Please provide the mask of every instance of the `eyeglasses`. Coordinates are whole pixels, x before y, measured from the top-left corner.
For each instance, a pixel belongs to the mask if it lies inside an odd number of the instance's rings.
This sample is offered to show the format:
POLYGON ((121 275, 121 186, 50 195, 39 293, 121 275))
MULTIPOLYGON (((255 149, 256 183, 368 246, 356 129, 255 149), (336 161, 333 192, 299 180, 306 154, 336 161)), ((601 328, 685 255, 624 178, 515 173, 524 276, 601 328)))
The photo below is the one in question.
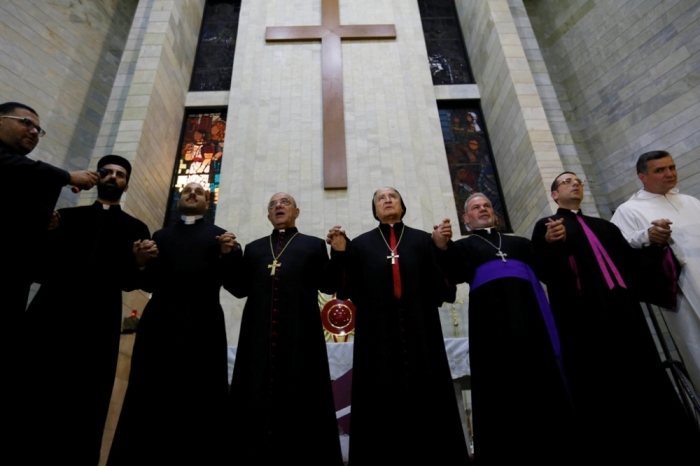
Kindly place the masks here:
POLYGON ((276 201, 273 201, 268 204, 268 210, 272 210, 274 208, 279 204, 283 206, 288 207, 292 205, 292 201, 291 200, 287 198, 283 198, 276 201))
POLYGON ((560 186, 563 185, 568 185, 574 183, 578 184, 582 187, 584 186, 585 182, 582 180, 578 178, 566 178, 560 182, 556 185, 555 190, 560 186))
POLYGON ((29 118, 16 116, 4 115, 0 117, 1 118, 8 118, 18 120, 29 130, 34 129, 38 132, 38 137, 43 137, 46 133, 41 127, 33 123, 29 118))

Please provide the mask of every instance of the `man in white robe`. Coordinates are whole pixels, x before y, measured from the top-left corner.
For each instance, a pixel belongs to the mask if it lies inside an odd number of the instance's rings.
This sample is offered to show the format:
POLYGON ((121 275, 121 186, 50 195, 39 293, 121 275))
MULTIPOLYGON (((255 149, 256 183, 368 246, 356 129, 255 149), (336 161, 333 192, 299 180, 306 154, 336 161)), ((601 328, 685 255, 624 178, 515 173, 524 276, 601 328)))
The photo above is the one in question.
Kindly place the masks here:
POLYGON ((676 188, 677 176, 675 164, 671 155, 663 150, 643 153, 637 161, 637 173, 644 187, 618 208, 610 221, 618 226, 629 243, 635 248, 642 248, 654 245, 670 247, 682 267, 678 284, 677 306, 675 310, 664 309, 664 315, 667 325, 696 389, 700 391, 700 200, 691 196, 680 194, 676 188))

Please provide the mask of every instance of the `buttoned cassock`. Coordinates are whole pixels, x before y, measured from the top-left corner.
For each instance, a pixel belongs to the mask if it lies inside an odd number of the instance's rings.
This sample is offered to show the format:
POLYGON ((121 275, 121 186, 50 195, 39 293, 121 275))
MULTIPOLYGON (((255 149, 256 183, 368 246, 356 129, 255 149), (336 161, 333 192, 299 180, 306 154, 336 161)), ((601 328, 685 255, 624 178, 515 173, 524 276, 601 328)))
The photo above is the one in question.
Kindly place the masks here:
POLYGON ((384 224, 353 239, 345 252, 332 251, 332 261, 343 262, 346 280, 343 295, 351 298, 357 309, 354 349, 349 462, 355 466, 381 464, 467 464, 469 460, 445 349, 438 307, 445 301, 454 301, 455 288, 446 283, 438 266, 435 247, 429 234, 398 223, 393 226, 396 238, 401 292, 397 294, 397 284, 389 246, 391 239, 391 226, 384 224))
POLYGON ((312 465, 341 465, 342 461, 325 341, 318 303, 318 291, 334 293, 326 243, 321 239, 299 233, 293 226, 284 230, 274 230, 271 235, 259 239, 247 245, 228 289, 238 298, 248 297, 243 313, 230 396, 232 432, 229 440, 232 457, 242 459, 256 458, 257 464, 301 463, 312 465), (273 269, 273 248, 278 265, 273 269))
POLYGON ((639 303, 655 293, 646 281, 652 271, 661 267, 662 251, 639 251, 630 247, 617 226, 608 221, 559 207, 556 214, 537 220, 532 238, 535 255, 535 270, 546 285, 560 340, 563 363, 575 410, 575 420, 583 439, 594 434, 596 446, 612 461, 676 464, 698 462, 697 435, 661 362, 654 340, 639 303), (549 220, 562 219, 566 231, 566 241, 547 242, 545 236, 549 220), (653 435, 653 442, 649 441, 648 435, 653 435))
POLYGON ((3 174, 5 192, 16 195, 16 204, 11 214, 6 214, 0 229, 0 240, 4 248, 0 262, 6 271, 0 283, 0 303, 3 313, 4 335, 0 344, 0 350, 5 356, 3 360, 4 378, 8 381, 4 386, 4 403, 0 403, 0 426, 4 427, 7 458, 15 459, 26 451, 22 442, 29 435, 21 425, 26 422, 26 415, 15 400, 23 395, 20 381, 22 377, 22 360, 16 356, 23 352, 24 338, 19 330, 24 324, 26 306, 38 256, 41 249, 37 246, 45 243, 50 218, 63 186, 69 183, 71 175, 67 171, 13 152, 0 141, 0 168, 3 174))
POLYGON ((219 300, 221 287, 232 274, 235 252, 222 254, 218 237, 227 231, 200 219, 191 224, 180 221, 155 233, 153 238, 159 249, 158 257, 150 260, 143 271, 141 288, 153 294, 143 313, 135 338, 128 385, 107 466, 170 465, 212 465, 227 464, 223 457, 227 451, 225 443, 226 413, 228 389, 227 376, 227 346, 225 320, 219 300))
POLYGON ((113 388, 119 353, 122 313, 122 290, 131 291, 139 287, 139 271, 132 249, 134 241, 150 239, 149 230, 143 222, 122 211, 119 205, 110 206, 96 202, 92 205, 59 210, 60 226, 48 235, 43 256, 46 264, 41 273, 41 287, 26 312, 26 326, 23 338, 26 348, 22 355, 24 363, 23 390, 20 398, 14 400, 22 409, 28 426, 27 439, 30 445, 42 444, 44 448, 27 450, 26 456, 37 464, 47 464, 59 460, 73 464, 98 464, 103 434, 113 388), (44 384, 48 380, 62 380, 49 391, 44 384), (76 424, 70 429, 63 428, 69 417, 76 424), (61 358, 46 357, 60 348, 61 358), (70 332, 56 331, 68 325, 70 332))
POLYGON ((694 197, 680 194, 676 188, 664 195, 651 193, 642 189, 636 193, 626 202, 619 206, 611 220, 618 226, 629 243, 635 248, 644 248, 650 245, 648 230, 653 220, 668 219, 674 222, 671 226, 672 232, 669 244, 675 256, 682 265, 676 311, 664 309, 664 318, 696 389, 700 390, 700 201, 694 197))

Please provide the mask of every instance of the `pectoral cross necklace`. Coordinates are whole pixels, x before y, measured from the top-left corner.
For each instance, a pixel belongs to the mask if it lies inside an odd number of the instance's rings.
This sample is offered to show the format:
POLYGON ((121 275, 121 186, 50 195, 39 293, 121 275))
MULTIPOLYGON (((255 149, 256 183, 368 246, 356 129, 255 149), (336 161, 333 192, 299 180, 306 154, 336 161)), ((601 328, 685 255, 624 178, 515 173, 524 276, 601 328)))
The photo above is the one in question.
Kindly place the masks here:
POLYGON ((482 237, 477 234, 476 233, 471 235, 479 238, 486 242, 497 250, 496 256, 500 257, 503 262, 507 262, 506 257, 509 255, 501 251, 502 239, 500 232, 495 232, 498 234, 499 240, 499 245, 497 246, 492 243, 488 240, 482 237))
POLYGON ((292 241, 295 236, 299 234, 298 230, 289 240, 282 250, 279 254, 275 256, 274 251, 272 244, 272 235, 269 236, 270 248, 273 259, 273 262, 266 267, 269 269, 271 269, 270 276, 274 276, 277 268, 281 268, 282 264, 278 260, 292 241))
POLYGON ((396 259, 400 257, 397 253, 396 255, 397 250, 402 238, 405 228, 402 228, 402 231, 396 244, 395 248, 393 250, 391 247, 384 236, 380 228, 378 226, 378 229, 383 240, 386 245, 389 249, 391 253, 389 256, 386 256, 387 259, 391 259, 391 263, 392 265, 396 263, 396 259))

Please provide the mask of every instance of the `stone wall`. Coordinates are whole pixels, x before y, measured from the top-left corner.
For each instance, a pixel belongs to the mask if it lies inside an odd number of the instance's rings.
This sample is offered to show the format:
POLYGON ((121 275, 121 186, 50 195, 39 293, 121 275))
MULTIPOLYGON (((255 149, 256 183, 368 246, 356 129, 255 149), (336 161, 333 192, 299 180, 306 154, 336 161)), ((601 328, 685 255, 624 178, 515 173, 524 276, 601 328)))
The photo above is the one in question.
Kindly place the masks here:
POLYGON ((507 0, 488 0, 476 2, 458 0, 456 4, 475 79, 480 91, 481 102, 509 215, 514 231, 518 234, 529 236, 535 223, 539 218, 551 214, 556 207, 549 195, 549 186, 553 178, 563 170, 562 162, 517 28, 507 0))
MULTIPOLYGON (((321 1, 306 2, 270 1, 243 2, 242 6, 230 98, 217 224, 233 231, 244 244, 271 232, 265 205, 273 193, 284 190, 297 198, 301 212, 297 226, 305 233, 321 237, 335 224, 344 226, 351 238, 376 226, 370 204, 373 191, 382 186, 394 186, 403 194, 407 207, 406 223, 414 227, 430 231, 435 221, 447 217, 457 222, 451 184, 417 3, 403 0, 359 0, 340 2, 341 24, 396 24, 398 40, 343 41, 342 57, 349 186, 347 190, 325 191, 322 185, 321 45, 317 41, 265 44, 264 26, 318 25, 321 21, 321 1)), ((229 345, 237 342, 243 302, 223 293, 222 301, 227 317, 229 345)))
MULTIPOLYGON (((146 223, 152 233, 162 227, 183 119, 185 106, 202 16, 204 3, 198 0, 140 0, 129 35, 123 59, 118 69, 117 79, 110 95, 107 111, 91 161, 91 166, 95 167, 100 157, 111 152, 119 154, 130 160, 134 168, 127 193, 122 198, 122 208, 146 223)), ((117 423, 127 386, 134 336, 125 334, 120 341, 120 354, 112 399, 103 437, 101 464, 105 464, 117 423)), ((138 291, 123 294, 123 316, 128 316, 133 308, 140 314, 148 300, 148 293, 138 291)), ((95 192, 86 192, 80 202, 91 203, 95 196, 95 192)))
MULTIPOLYGON (((103 126, 100 139, 105 151, 113 151, 130 160, 135 168, 130 181, 129 191, 124 195, 122 203, 125 210, 145 222, 152 232, 162 227, 182 124, 187 93, 196 49, 204 3, 198 0, 177 1, 173 0, 141 0, 129 39, 127 53, 120 69, 119 80, 111 96, 109 110, 113 113, 103 126)), ((99 146, 95 151, 92 161, 94 167, 103 152, 99 146)))
MULTIPOLYGON (((0 101, 20 101, 34 108, 40 114, 41 124, 48 133, 30 156, 70 170, 83 169, 88 167, 115 79, 138 0, 98 0, 87 2, 45 2, 21 0, 7 0, 0 3, 0 101)), ((78 196, 65 189, 59 202, 60 207, 75 205, 78 196)))
MULTIPOLYGON (((564 109, 569 107, 567 102, 557 95, 533 29, 522 0, 507 0, 514 19, 523 48, 554 139, 564 170, 576 173, 583 177, 587 170, 583 167, 589 165, 588 161, 580 156, 573 141, 569 125, 564 115, 564 109)), ((585 197, 582 203, 582 208, 587 215, 598 216, 598 211, 588 186, 584 186, 585 197)), ((553 175, 544 181, 553 181, 553 175)))
POLYGON ((638 1, 634 0, 558 0, 544 1, 524 0, 527 10, 558 96, 567 105, 564 109, 576 149, 581 158, 596 201, 603 215, 609 217, 613 209, 641 187, 636 177, 634 166, 639 155, 650 150, 664 149, 672 153, 677 163, 680 190, 700 197, 700 83, 698 79, 700 66, 700 4, 695 0, 638 1))

